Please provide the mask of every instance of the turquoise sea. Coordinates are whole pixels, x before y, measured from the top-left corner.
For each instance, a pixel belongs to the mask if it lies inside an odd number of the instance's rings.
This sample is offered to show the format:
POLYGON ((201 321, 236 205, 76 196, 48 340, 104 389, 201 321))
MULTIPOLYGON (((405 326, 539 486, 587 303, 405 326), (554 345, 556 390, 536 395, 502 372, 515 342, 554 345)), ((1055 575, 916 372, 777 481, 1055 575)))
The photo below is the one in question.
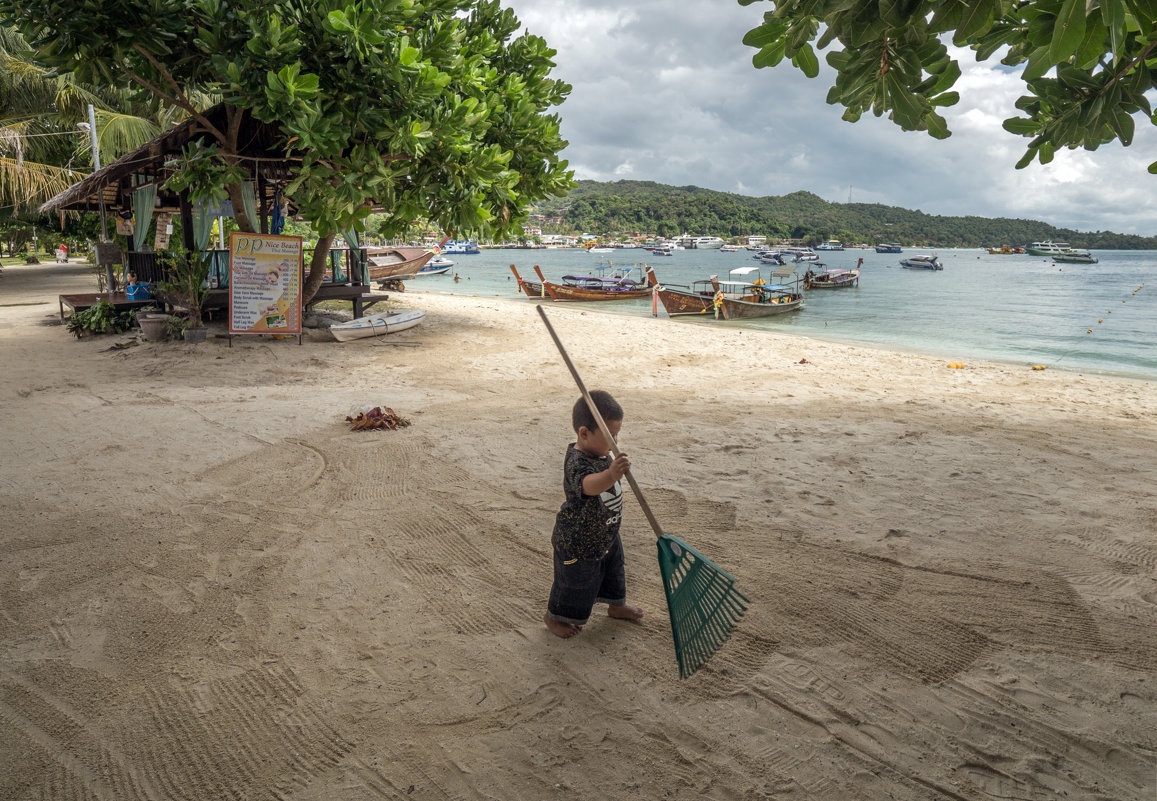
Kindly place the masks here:
MULTIPOLYGON (((821 258, 829 268, 854 266, 858 257, 864 259, 858 288, 805 292, 805 307, 799 312, 761 320, 734 322, 681 318, 670 320, 672 326, 724 325, 769 330, 836 341, 876 345, 931 354, 954 360, 976 359, 1023 365, 1042 364, 1052 369, 1154 380, 1157 372, 1157 251, 1096 251, 1100 263, 1088 265, 1062 264, 1029 255, 992 255, 983 250, 906 250, 901 255, 854 249, 825 253, 821 258), (899 258, 920 253, 935 253, 946 267, 936 272, 900 268, 899 258)), ((620 249, 609 255, 596 255, 573 249, 490 249, 475 255, 455 255, 450 274, 418 278, 408 283, 408 290, 521 299, 508 265, 514 264, 525 279, 535 280, 533 265, 538 264, 548 280, 558 280, 565 274, 588 274, 608 260, 619 266, 650 263, 662 283, 689 284, 715 273, 724 279, 732 268, 760 265, 748 251, 685 250, 663 258, 641 249, 620 249)), ((569 304, 609 314, 651 315, 651 300, 569 304)))

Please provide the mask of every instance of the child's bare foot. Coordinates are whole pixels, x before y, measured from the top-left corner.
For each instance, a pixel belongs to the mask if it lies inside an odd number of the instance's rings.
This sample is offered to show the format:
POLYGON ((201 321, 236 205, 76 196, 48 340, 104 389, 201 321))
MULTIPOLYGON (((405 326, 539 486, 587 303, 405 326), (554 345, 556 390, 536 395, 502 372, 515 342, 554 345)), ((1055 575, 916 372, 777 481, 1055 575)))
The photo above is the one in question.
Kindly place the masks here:
POLYGON ((582 630, 582 626, 580 626, 555 620, 550 617, 548 613, 544 613, 543 621, 550 632, 561 638, 569 638, 579 634, 582 630))
POLYGON ((611 605, 608 608, 608 615, 613 618, 617 619, 632 620, 639 620, 643 618, 644 612, 641 608, 628 605, 621 605, 617 606, 611 605))

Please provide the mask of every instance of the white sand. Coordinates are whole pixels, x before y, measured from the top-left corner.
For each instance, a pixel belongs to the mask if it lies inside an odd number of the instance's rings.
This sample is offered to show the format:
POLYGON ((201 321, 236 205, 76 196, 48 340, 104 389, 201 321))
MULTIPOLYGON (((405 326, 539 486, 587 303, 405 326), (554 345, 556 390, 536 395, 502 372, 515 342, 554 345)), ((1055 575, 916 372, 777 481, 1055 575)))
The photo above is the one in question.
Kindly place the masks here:
POLYGON ((51 321, 60 291, 89 291, 92 279, 81 267, 6 267, 0 277, 0 453, 0 799, 755 799, 1150 799, 1157 795, 1157 499, 1157 385, 987 364, 949 370, 941 359, 679 321, 612 316, 551 304, 549 314, 590 387, 610 389, 626 409, 622 444, 661 523, 734 573, 753 605, 730 641, 698 675, 679 681, 649 526, 630 501, 624 525, 630 598, 649 613, 641 626, 596 616, 578 638, 557 640, 540 623, 551 578, 549 532, 561 498, 561 467, 576 390, 529 301, 404 294, 402 305, 428 310, 423 326, 378 340, 341 344, 313 331, 304 343, 247 339, 109 347, 130 337, 74 338, 51 321), (350 432, 343 418, 361 404, 390 406, 414 424, 396 432, 350 432))

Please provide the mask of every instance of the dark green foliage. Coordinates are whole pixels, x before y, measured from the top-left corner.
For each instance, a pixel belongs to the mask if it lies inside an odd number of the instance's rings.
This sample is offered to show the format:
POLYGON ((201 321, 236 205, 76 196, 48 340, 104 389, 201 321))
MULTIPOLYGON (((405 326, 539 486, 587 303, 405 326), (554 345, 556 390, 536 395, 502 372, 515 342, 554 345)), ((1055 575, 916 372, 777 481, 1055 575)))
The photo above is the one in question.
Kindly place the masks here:
POLYGON ((832 238, 847 243, 895 242, 944 247, 987 247, 1005 244, 1016 246, 1047 239, 1066 241, 1076 247, 1106 249, 1157 249, 1157 237, 1144 237, 1108 232, 1084 233, 1023 219, 941 216, 880 204, 830 203, 811 193, 801 191, 782 196, 752 197, 689 186, 676 187, 645 181, 594 182, 581 180, 568 196, 537 204, 531 210, 549 216, 563 216, 561 231, 614 235, 634 233, 673 236, 685 233, 731 238, 753 234, 779 238, 801 239, 812 245, 832 238))
POLYGON ((74 312, 69 318, 66 326, 67 330, 75 334, 79 340, 84 333, 98 334, 111 333, 121 333, 134 326, 135 320, 132 312, 118 312, 109 302, 101 300, 91 307, 74 312))
MULTIPOLYGON (((974 0, 963 3, 940 0, 770 0, 775 8, 742 41, 755 49, 754 67, 775 67, 786 57, 810 78, 817 75, 811 41, 822 49, 831 48, 825 60, 837 72, 826 102, 845 106, 844 120, 857 121, 866 110, 877 116, 884 114, 905 130, 925 131, 939 139, 951 135, 937 108, 956 104, 960 97, 951 89, 962 72, 944 42, 974 49, 978 60, 987 60, 1002 51, 1001 64, 1019 67, 1028 93, 1015 104, 1026 116, 1006 119, 1005 130, 1031 139, 1025 154, 1016 166, 1020 169, 1036 159, 1045 165, 1059 147, 1092 149, 1117 139, 1127 146, 1133 139, 1135 115, 1155 123, 1149 97, 1157 86, 1157 4, 1135 0, 974 0)), ((1157 160, 1148 169, 1157 174, 1157 160)), ((743 6, 756 0, 739 0, 743 6)))

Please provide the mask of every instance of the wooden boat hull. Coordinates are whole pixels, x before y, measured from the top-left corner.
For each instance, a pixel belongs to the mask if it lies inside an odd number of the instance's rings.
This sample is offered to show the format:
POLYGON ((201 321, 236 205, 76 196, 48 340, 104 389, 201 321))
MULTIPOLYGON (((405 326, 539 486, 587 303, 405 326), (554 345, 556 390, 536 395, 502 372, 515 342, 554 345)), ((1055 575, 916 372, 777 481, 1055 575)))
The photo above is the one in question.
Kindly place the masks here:
POLYGON ((655 291, 669 316, 692 315, 705 315, 714 316, 714 309, 713 296, 709 294, 705 296, 698 293, 671 289, 659 286, 655 291))
POLYGON ((367 252, 368 263, 367 267, 371 281, 376 281, 388 279, 396 279, 411 278, 417 275, 420 271, 435 254, 431 251, 418 248, 387 248, 367 252))
POLYGON ((857 274, 830 280, 825 280, 821 277, 813 278, 805 281, 805 289, 837 289, 857 286, 859 277, 857 272, 857 274))
POLYGON ((759 318, 779 315, 797 310, 803 307, 804 303, 802 296, 794 296, 793 299, 782 302, 756 302, 725 297, 721 299, 721 312, 724 320, 735 320, 759 318))
POLYGON ((418 325, 427 314, 421 310, 390 310, 331 326, 329 330, 337 341, 347 341, 401 331, 418 325))
POLYGON ((617 289, 610 291, 601 291, 547 281, 536 264, 535 270, 542 282, 542 286, 554 302, 584 302, 622 300, 651 297, 653 287, 657 282, 653 270, 647 269, 648 285, 637 289, 617 289))
POLYGON ((531 282, 522 278, 514 265, 509 266, 518 283, 518 290, 524 294, 530 299, 537 300, 541 300, 549 298, 544 289, 541 283, 531 282))

